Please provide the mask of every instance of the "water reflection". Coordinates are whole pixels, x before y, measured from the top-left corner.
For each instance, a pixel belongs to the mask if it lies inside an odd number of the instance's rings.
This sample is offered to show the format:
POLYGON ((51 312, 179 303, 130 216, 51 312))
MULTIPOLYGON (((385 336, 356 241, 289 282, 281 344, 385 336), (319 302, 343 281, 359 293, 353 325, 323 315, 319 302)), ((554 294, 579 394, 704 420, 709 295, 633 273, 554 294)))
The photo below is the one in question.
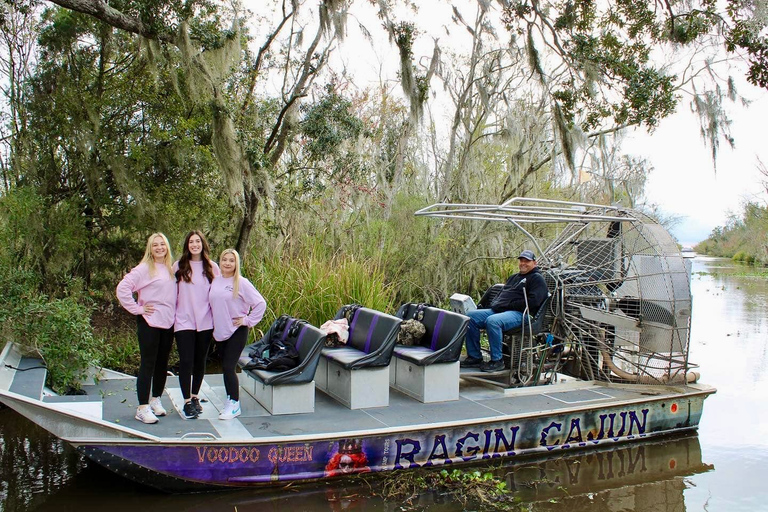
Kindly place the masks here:
POLYGON ((693 266, 692 288, 693 302, 691 360, 700 364, 703 382, 717 387, 718 392, 706 400, 699 435, 706 459, 717 467, 717 471, 692 478, 693 486, 685 491, 687 510, 730 511, 765 510, 768 502, 768 490, 763 477, 768 466, 768 409, 764 404, 768 393, 768 337, 766 333, 766 306, 768 302, 768 279, 747 268, 734 265, 728 260, 709 258, 695 258, 693 266))
POLYGON ((0 468, 2 472, 2 478, 0 482, 0 510, 15 511, 32 510, 40 503, 46 500, 47 496, 55 493, 64 487, 86 466, 86 462, 68 445, 9 409, 3 408, 0 412, 0 468))
POLYGON ((683 491, 687 488, 686 477, 712 470, 713 466, 702 462, 701 448, 697 436, 691 436, 662 442, 631 444, 606 451, 588 452, 579 457, 557 458, 545 462, 513 466, 507 475, 507 484, 524 501, 535 505, 535 510, 567 511, 584 510, 669 512, 685 510, 683 491))

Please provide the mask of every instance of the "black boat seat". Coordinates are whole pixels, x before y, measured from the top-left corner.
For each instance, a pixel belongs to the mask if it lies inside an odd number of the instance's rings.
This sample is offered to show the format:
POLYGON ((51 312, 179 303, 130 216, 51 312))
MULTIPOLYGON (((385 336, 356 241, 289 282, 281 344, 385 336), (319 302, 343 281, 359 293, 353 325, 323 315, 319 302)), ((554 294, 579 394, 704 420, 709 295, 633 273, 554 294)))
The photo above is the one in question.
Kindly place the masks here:
MULTIPOLYGON (((469 318, 464 315, 430 306, 422 308, 424 315, 420 321, 425 327, 425 333, 418 345, 408 346, 397 344, 394 349, 394 356, 421 366, 443 363, 451 363, 459 360, 467 329, 469 318)), ((414 303, 405 303, 398 309, 397 316, 404 320, 413 318, 419 305, 414 303)))
POLYGON ((459 359, 470 319, 464 315, 430 306, 408 303, 402 305, 396 314, 403 319, 413 319, 418 312, 424 312, 420 320, 425 328, 425 333, 416 346, 396 345, 394 353, 394 362, 390 367, 390 386, 407 395, 424 403, 453 401, 459 399, 459 359))
MULTIPOLYGON (((384 367, 389 365, 397 339, 401 319, 366 307, 356 309, 349 323, 349 336, 346 346, 337 348, 327 347, 322 349, 322 355, 325 359, 334 361, 346 369, 353 370, 376 367, 384 367)), ((335 318, 339 319, 343 316, 345 308, 341 308, 335 318)))
MULTIPOLYGON (((401 319, 369 308, 357 307, 352 314, 349 324, 349 335, 346 346, 337 348, 329 347, 323 348, 316 383, 319 389, 351 409, 389 406, 389 387, 388 382, 389 368, 400 327, 401 319)), ((335 318, 340 320, 352 306, 345 306, 340 309, 335 318)))
POLYGON ((547 311, 549 307, 551 296, 548 296, 540 306, 536 313, 530 321, 530 328, 528 321, 524 321, 519 327, 505 331, 504 332, 504 337, 517 335, 528 336, 530 331, 530 335, 535 336, 545 331, 549 326, 546 321, 547 311))
POLYGON ((292 317, 276 319, 265 334, 261 341, 247 346, 242 352, 238 363, 243 366, 251 360, 250 355, 257 345, 265 341, 273 340, 273 336, 279 336, 281 341, 293 344, 298 352, 298 363, 295 367, 281 371, 272 371, 260 369, 242 370, 246 376, 251 377, 249 383, 242 386, 272 415, 306 413, 314 411, 315 390, 314 378, 318 367, 322 349, 326 339, 326 334, 316 327, 292 317))
MULTIPOLYGON (((280 336, 281 340, 293 344, 298 351, 299 359, 296 367, 282 371, 271 371, 258 369, 244 370, 244 372, 268 385, 287 384, 298 384, 310 382, 313 380, 326 336, 324 332, 308 323, 301 323, 296 326, 297 318, 290 317, 280 326, 277 318, 262 339, 269 340, 276 334, 280 336)), ((258 342, 247 346, 242 352, 239 362, 242 367, 244 362, 251 360, 248 356, 258 342)))

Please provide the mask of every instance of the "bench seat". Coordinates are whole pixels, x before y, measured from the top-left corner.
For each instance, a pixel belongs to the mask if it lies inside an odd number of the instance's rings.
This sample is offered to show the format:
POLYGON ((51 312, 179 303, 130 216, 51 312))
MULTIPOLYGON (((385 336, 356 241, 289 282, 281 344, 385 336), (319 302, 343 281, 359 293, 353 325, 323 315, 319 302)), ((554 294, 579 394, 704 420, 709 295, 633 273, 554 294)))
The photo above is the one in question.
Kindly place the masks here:
MULTIPOLYGON (((334 348, 327 347, 322 349, 316 380, 316 387, 351 409, 382 407, 389 405, 388 369, 395 345, 401 319, 369 308, 359 307, 354 312, 349 322, 349 337, 346 346, 334 348)), ((337 319, 342 317, 349 306, 344 306, 336 315, 337 319)))
POLYGON ((394 351, 394 361, 390 368, 390 386, 424 403, 428 403, 459 400, 459 359, 464 341, 469 320, 465 315, 430 306, 421 306, 411 303, 401 305, 397 314, 399 318, 410 319, 419 313, 426 332, 417 346, 396 345, 394 351))
POLYGON ((261 369, 243 370, 242 374, 249 378, 242 386, 250 394, 271 414, 276 415, 314 412, 315 394, 315 376, 326 337, 325 333, 314 326, 291 317, 276 319, 261 341, 245 347, 239 361, 241 367, 250 362, 250 353, 264 346, 273 336, 277 336, 285 343, 293 343, 299 354, 297 367, 282 371, 272 371, 261 369))

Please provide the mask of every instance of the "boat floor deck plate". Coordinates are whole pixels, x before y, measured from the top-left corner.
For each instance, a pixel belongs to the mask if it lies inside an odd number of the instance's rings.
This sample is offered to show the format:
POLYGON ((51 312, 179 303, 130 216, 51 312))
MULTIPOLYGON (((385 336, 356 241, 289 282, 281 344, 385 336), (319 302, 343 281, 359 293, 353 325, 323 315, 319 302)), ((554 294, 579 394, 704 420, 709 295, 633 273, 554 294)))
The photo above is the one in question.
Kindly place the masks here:
POLYGON ((17 366, 14 378, 9 388, 9 391, 31 398, 39 398, 42 392, 47 371, 44 362, 39 359, 26 357, 22 357, 17 366))
POLYGON ((613 398, 614 396, 603 391, 587 390, 576 390, 554 393, 542 393, 542 395, 567 404, 573 404, 589 402, 600 400, 605 400, 613 398))
MULTIPOLYGON (((315 413, 272 416, 242 388, 240 397, 243 413, 239 418, 227 422, 218 420, 218 413, 226 395, 221 374, 208 374, 201 392, 205 412, 202 418, 185 421, 178 412, 182 403, 177 377, 169 376, 161 401, 169 414, 156 424, 148 425, 136 421, 134 417, 137 405, 135 378, 103 379, 94 384, 82 386, 88 395, 44 397, 43 402, 63 410, 72 402, 101 402, 101 419, 170 441, 193 433, 195 438, 210 437, 224 441, 266 438, 278 436, 338 434, 342 432, 369 432, 435 424, 469 424, 506 415, 525 415, 534 416, 576 407, 594 405, 609 406, 630 400, 647 399, 649 394, 665 396, 665 391, 646 392, 644 387, 598 385, 589 382, 573 383, 560 389, 555 385, 507 390, 462 379, 459 401, 424 404, 391 388, 389 407, 352 410, 320 391, 316 391, 315 413)), ((39 400, 45 370, 16 371, 9 391, 39 400)), ((38 359, 22 358, 17 368, 31 368, 42 365, 38 359)), ((682 389, 669 390, 669 397, 686 391, 682 389)))

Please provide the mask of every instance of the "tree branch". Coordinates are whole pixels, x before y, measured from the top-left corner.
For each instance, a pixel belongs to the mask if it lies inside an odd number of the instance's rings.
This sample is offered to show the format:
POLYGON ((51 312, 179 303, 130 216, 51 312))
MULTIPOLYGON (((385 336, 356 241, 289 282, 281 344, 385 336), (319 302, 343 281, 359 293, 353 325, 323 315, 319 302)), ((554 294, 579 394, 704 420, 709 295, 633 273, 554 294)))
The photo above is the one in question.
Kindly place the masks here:
POLYGON ((164 33, 156 33, 149 30, 140 19, 129 16, 111 7, 104 0, 48 0, 67 9, 89 15, 116 28, 130 32, 147 38, 175 44, 175 38, 171 35, 171 31, 164 33))

